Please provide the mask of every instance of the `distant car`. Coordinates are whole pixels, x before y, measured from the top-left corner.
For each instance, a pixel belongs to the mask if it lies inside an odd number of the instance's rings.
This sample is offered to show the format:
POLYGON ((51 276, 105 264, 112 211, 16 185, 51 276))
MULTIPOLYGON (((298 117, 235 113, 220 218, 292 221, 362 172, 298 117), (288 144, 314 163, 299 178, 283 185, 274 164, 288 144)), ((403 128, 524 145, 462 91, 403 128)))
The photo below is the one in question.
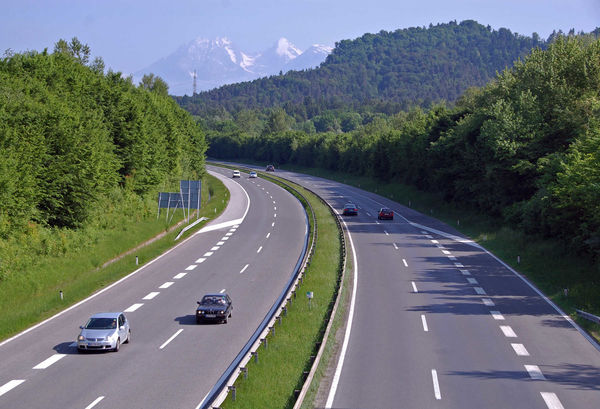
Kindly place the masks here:
POLYGON ((394 213, 391 209, 387 208, 381 208, 378 213, 378 219, 381 220, 385 219, 389 220, 393 220, 394 214, 394 213))
POLYGON ((270 171, 274 172, 275 170, 274 165, 267 165, 266 170, 266 171, 270 171))
POLYGON ((129 343, 131 339, 131 331, 129 322, 123 312, 108 312, 95 314, 91 316, 85 325, 80 327, 81 331, 77 339, 77 344, 78 352, 82 352, 96 350, 108 350, 118 352, 120 348, 121 343, 129 343))
POLYGON ((220 293, 216 294, 207 294, 201 299, 203 300, 197 302, 198 306, 196 310, 196 322, 199 324, 205 321, 217 321, 227 323, 229 317, 231 319, 233 307, 232 301, 228 294, 223 294, 220 293))
POLYGON ((358 215, 358 208, 355 204, 351 203, 346 203, 343 209, 343 215, 358 215))
POLYGON ((240 171, 238 170, 234 170, 232 174, 232 178, 236 178, 236 177, 240 178, 241 176, 240 171))
POLYGON ((249 178, 256 178, 258 177, 256 172, 255 171, 251 171, 249 174, 249 178))

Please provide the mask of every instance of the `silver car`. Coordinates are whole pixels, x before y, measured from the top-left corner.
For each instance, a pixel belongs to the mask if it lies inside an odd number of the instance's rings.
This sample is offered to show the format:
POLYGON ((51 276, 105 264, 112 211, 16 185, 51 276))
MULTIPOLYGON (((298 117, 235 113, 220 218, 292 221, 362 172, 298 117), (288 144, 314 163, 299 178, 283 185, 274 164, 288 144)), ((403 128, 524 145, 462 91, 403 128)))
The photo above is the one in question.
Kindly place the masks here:
POLYGON ((80 327, 81 331, 77 339, 77 344, 78 352, 97 350, 109 350, 118 352, 121 343, 129 343, 131 339, 131 331, 129 322, 123 312, 111 312, 107 313, 99 313, 91 316, 85 326, 80 327))

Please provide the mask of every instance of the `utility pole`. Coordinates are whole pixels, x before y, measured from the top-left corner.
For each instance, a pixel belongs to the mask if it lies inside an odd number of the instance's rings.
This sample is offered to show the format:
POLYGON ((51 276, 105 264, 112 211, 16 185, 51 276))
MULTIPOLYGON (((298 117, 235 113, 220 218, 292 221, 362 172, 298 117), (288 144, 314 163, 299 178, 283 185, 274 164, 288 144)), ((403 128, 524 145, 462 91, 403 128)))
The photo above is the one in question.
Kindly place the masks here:
POLYGON ((193 75, 193 95, 196 95, 197 91, 197 75, 196 70, 195 68, 193 75))

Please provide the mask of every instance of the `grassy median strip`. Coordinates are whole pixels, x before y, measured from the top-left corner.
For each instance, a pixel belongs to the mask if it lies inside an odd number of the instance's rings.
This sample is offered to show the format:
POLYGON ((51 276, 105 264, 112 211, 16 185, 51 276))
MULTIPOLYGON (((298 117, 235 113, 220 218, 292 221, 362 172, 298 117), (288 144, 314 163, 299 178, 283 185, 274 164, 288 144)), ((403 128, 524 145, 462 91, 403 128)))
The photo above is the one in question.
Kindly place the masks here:
POLYGON ((298 288, 297 296, 288 306, 288 311, 280 323, 275 325, 275 332, 270 334, 267 339, 267 347, 263 346, 259 349, 258 362, 251 360, 248 366, 248 378, 239 377, 236 383, 236 401, 230 394, 221 407, 226 408, 290 408, 294 405, 296 398, 294 391, 302 388, 306 374, 310 369, 329 316, 332 302, 335 298, 340 265, 340 240, 337 225, 327 206, 322 203, 316 196, 297 185, 287 182, 300 192, 310 203, 316 215, 318 228, 318 236, 316 244, 316 250, 302 283, 298 288), (310 304, 306 296, 309 291, 315 295, 310 304))
MULTIPOLYGON (((68 249, 59 257, 39 257, 35 259, 35 265, 11 275, 0 282, 0 339, 5 339, 75 303, 107 285, 130 273, 178 243, 173 240, 184 225, 175 229, 167 230, 183 218, 182 210, 178 210, 169 225, 165 220, 166 209, 163 209, 159 220, 155 210, 150 214, 131 214, 123 217, 118 229, 94 231, 94 244, 83 248, 68 249), (127 255, 123 254, 162 233, 165 235, 127 255), (105 263, 115 258, 119 258, 110 264, 105 263), (61 300, 60 291, 64 294, 61 300)), ((209 175, 204 180, 202 192, 202 208, 199 216, 213 218, 222 212, 229 200, 229 192, 219 180, 209 175)), ((180 241, 206 223, 201 223, 178 240, 180 241)))

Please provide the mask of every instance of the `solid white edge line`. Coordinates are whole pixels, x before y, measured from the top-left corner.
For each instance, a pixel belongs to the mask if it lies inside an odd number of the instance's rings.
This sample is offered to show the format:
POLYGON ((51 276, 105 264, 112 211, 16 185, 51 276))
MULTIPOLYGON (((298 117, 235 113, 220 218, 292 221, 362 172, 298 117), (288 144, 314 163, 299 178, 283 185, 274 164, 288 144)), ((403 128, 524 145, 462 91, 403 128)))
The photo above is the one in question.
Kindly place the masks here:
POLYGON ((352 252, 353 262, 353 286, 349 309, 347 324, 343 342, 339 358, 325 406, 325 408, 331 408, 332 406, 339 382, 349 342, 353 322, 356 299, 358 280, 358 263, 357 256, 352 237, 345 221, 346 220, 342 220, 346 231, 347 232, 352 252))
POLYGON ((437 375, 437 371, 434 369, 432 369, 431 374, 432 372, 432 377, 434 390, 434 394, 436 399, 439 400, 441 399, 441 395, 439 383, 437 375))
POLYGON ((541 395, 543 399, 548 407, 548 409, 564 409, 564 408, 560 401, 555 393, 547 392, 540 392, 541 395))
POLYGON ((100 396, 84 409, 91 409, 95 406, 102 400, 104 399, 104 396, 100 396))
POLYGON ((425 315, 423 314, 422 313, 421 318, 422 322, 424 331, 427 332, 428 332, 428 326, 425 315))
POLYGON ((176 337, 184 330, 182 329, 180 329, 166 341, 159 347, 159 349, 163 349, 164 348, 176 337))
POLYGON ((26 380, 12 380, 1 386, 0 387, 0 396, 1 396, 23 383, 26 380))
POLYGON ((66 356, 66 354, 59 354, 57 353, 48 358, 42 362, 33 367, 32 369, 45 369, 47 368, 58 361, 66 356))

